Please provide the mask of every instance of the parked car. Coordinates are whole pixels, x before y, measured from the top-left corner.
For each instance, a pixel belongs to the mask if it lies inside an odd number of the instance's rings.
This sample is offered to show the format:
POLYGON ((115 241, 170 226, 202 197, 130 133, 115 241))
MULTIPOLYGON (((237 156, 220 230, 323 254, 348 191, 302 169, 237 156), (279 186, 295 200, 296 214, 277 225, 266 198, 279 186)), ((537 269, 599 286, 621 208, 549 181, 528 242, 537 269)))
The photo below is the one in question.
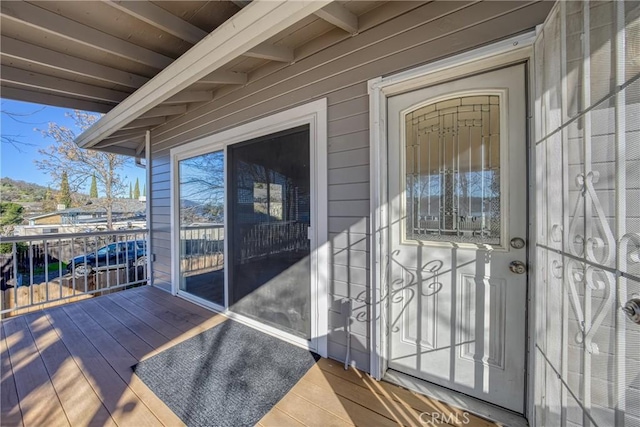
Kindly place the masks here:
POLYGON ((146 265, 146 241, 140 240, 111 243, 94 251, 77 256, 70 260, 67 267, 68 272, 77 276, 82 276, 96 270, 101 270, 121 268, 129 266, 135 266, 137 267, 146 265))

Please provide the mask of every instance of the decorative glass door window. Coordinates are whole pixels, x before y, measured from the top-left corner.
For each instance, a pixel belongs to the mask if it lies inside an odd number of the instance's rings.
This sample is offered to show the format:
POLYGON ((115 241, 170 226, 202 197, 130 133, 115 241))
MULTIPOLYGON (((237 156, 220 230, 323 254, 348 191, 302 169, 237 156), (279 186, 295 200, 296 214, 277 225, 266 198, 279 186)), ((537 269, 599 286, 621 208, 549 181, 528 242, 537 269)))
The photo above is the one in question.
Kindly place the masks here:
POLYGON ((501 94, 489 94, 460 96, 420 106, 404 114, 405 132, 405 160, 406 188, 404 204, 405 212, 405 240, 420 241, 439 241, 499 245, 502 238, 500 161, 501 157, 501 94))

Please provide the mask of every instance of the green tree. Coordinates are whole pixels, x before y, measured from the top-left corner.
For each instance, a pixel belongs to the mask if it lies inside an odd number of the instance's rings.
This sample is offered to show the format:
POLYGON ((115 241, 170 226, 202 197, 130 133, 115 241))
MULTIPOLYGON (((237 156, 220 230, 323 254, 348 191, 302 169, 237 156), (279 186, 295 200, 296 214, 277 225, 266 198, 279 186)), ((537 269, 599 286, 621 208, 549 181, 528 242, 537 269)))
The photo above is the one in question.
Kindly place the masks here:
POLYGON ((93 174, 90 188, 90 197, 93 198, 98 198, 98 194, 97 183, 95 174, 93 174))
POLYGON ((130 181, 129 188, 129 199, 132 199, 133 198, 132 185, 130 181))
POLYGON ((15 225, 19 225, 22 221, 23 207, 18 204, 10 202, 0 202, 0 226, 15 225))
POLYGON ((51 190, 50 186, 47 186, 47 189, 45 193, 43 201, 42 208, 45 212, 49 212, 55 210, 56 206, 55 200, 55 196, 51 190))
POLYGON ((75 143, 76 131, 83 131, 87 129, 100 118, 100 116, 75 110, 66 115, 75 120, 75 129, 53 123, 49 123, 48 129, 41 131, 43 135, 54 140, 54 144, 38 151, 44 158, 35 162, 38 168, 49 173, 58 182, 61 177, 61 171, 67 171, 71 189, 75 191, 81 188, 86 188, 86 183, 95 175, 98 184, 104 192, 104 196, 99 202, 105 209, 107 213, 107 225, 108 229, 113 229, 113 206, 116 198, 124 193, 125 187, 120 173, 125 164, 131 160, 127 157, 101 151, 82 149, 75 143))
POLYGON ((66 208, 70 207, 72 203, 71 194, 68 178, 68 175, 65 169, 61 174, 60 183, 60 191, 58 195, 58 203, 63 204, 66 208))
POLYGON ((143 186, 143 196, 147 197, 145 196, 147 196, 146 189, 146 182, 143 186))
MULTIPOLYGON (((23 219, 22 215, 23 213, 23 207, 18 204, 10 202, 0 202, 0 235, 12 235, 14 226, 22 223, 23 219)), ((0 253, 6 253, 11 251, 12 244, 8 243, 0 243, 0 253)))
POLYGON ((139 180, 140 179, 136 178, 135 187, 134 185, 133 194, 133 198, 137 200, 138 200, 140 196, 139 180))

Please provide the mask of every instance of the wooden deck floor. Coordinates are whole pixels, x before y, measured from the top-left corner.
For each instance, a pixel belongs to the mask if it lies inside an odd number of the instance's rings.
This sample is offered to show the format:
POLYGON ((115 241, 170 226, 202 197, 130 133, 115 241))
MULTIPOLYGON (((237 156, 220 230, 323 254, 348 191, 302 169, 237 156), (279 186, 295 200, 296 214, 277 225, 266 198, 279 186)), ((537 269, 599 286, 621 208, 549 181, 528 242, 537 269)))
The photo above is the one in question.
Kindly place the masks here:
MULTIPOLYGON (((183 422, 132 373, 131 366, 139 361, 193 336, 226 320, 227 318, 153 288, 143 287, 32 313, 2 321, 0 344, 1 359, 0 410, 0 425, 5 426, 165 426, 181 426, 183 422)), ((430 414, 451 414, 452 425, 491 426, 495 424, 446 405, 388 383, 375 381, 356 369, 345 371, 339 363, 323 359, 309 371, 291 390, 258 424, 264 427, 277 426, 345 426, 438 425, 430 414)))

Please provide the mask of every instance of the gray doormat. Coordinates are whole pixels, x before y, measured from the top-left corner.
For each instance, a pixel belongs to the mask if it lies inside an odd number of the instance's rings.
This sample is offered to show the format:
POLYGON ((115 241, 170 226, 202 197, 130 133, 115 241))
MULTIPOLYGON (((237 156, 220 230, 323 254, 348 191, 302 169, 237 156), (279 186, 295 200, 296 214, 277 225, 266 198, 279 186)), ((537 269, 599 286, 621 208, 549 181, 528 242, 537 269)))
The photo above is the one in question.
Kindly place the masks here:
POLYGON ((139 363, 133 367, 135 374, 190 427, 203 426, 253 426, 282 398, 319 359, 318 355, 234 321, 228 320, 223 323, 139 363))

